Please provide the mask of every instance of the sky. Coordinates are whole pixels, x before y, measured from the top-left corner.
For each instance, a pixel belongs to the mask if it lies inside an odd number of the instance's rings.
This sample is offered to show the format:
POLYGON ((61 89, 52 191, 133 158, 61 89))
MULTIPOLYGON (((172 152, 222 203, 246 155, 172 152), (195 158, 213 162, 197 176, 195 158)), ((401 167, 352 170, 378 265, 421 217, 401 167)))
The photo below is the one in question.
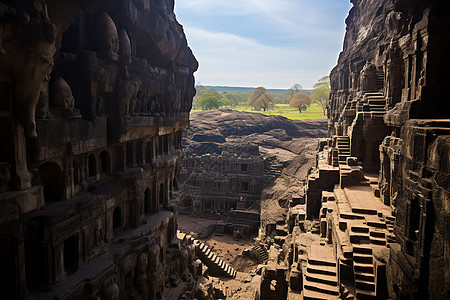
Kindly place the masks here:
POLYGON ((297 82, 307 89, 311 88, 318 79, 328 74, 336 64, 338 56, 341 50, 345 31, 345 19, 351 6, 350 0, 175 0, 175 12, 179 23, 183 25, 188 42, 199 63, 199 69, 195 74, 196 82, 205 85, 235 86, 276 88, 287 89, 297 82))

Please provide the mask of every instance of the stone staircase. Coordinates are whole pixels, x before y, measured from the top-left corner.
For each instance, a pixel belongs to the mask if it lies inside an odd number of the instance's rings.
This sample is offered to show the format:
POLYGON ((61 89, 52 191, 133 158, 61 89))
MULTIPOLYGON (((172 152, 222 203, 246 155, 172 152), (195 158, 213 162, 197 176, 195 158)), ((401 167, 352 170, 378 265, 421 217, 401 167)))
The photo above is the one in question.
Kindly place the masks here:
POLYGON ((336 260, 332 257, 326 259, 315 259, 308 257, 306 267, 306 271, 304 272, 303 285, 303 299, 307 300, 318 299, 337 299, 339 295, 339 290, 338 286, 336 260))
POLYGON ((216 225, 215 228, 215 236, 223 236, 225 228, 225 223, 219 221, 216 225))
POLYGON ((386 100, 383 92, 374 92, 372 93, 365 93, 363 97, 363 100, 357 104, 357 112, 372 112, 384 114, 386 111, 386 100))
POLYGON ((336 141, 336 147, 338 150, 338 160, 339 164, 346 164, 346 160, 350 155, 350 140, 348 136, 337 136, 335 137, 336 141))
POLYGON ((245 210, 245 200, 238 199, 236 203, 236 210, 245 210))
POLYGON ((259 257, 260 261, 264 262, 264 261, 268 260, 269 256, 267 250, 259 245, 254 245, 252 249, 255 254, 259 257))
POLYGON ((234 269, 223 260, 214 253, 211 250, 207 245, 200 241, 190 237, 191 242, 195 245, 197 257, 207 266, 211 275, 216 276, 222 276, 224 277, 235 278, 237 273, 234 269))

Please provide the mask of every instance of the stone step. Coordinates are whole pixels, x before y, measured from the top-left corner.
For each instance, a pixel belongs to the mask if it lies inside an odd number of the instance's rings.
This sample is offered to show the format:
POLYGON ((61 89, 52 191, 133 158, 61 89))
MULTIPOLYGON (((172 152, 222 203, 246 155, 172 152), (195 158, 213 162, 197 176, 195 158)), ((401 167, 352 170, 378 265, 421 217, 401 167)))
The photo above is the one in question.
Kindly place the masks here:
POLYGON ((372 244, 385 246, 386 244, 386 240, 387 239, 383 238, 370 237, 370 243, 372 244))
POLYGON ((360 214, 373 215, 377 215, 377 213, 378 213, 376 209, 366 208, 359 207, 357 208, 352 208, 352 212, 360 214))
POLYGON ((306 273, 305 278, 310 282, 315 282, 333 286, 337 286, 338 285, 336 276, 332 276, 328 275, 313 273, 306 273))
POLYGON ((308 263, 311 265, 316 265, 329 266, 336 267, 336 262, 333 262, 321 260, 318 259, 308 258, 308 263))
POLYGON ((361 300, 373 300, 377 299, 376 294, 375 292, 368 291, 366 290, 356 289, 356 299, 361 300))
POLYGON ((371 231, 370 234, 370 236, 380 238, 385 238, 386 236, 385 232, 375 231, 371 231))
POLYGON ((308 273, 321 274, 329 276, 336 276, 336 271, 335 269, 327 268, 320 268, 320 266, 313 266, 308 264, 306 269, 308 273))
POLYGON ((354 253, 367 254, 372 254, 372 249, 369 245, 369 247, 365 247, 364 245, 353 245, 353 251, 354 253))
POLYGON ((377 228, 383 228, 383 229, 387 228, 386 224, 384 222, 380 221, 368 221, 367 224, 369 226, 377 228))
POLYGON ((359 280, 363 280, 369 282, 375 282, 375 278, 374 274, 370 273, 355 273, 354 276, 355 276, 355 280, 357 279, 359 280))
POLYGON ((372 275, 374 271, 373 267, 373 264, 369 264, 363 263, 354 262, 353 268, 354 268, 355 273, 372 273, 372 275))
POLYGON ((369 291, 375 292, 375 284, 376 283, 367 281, 356 279, 355 280, 355 286, 357 289, 369 291))
POLYGON ((369 228, 364 226, 351 226, 351 231, 361 233, 369 233, 369 228))
POLYGON ((371 264, 373 263, 373 258, 372 254, 361 254, 357 253, 359 254, 354 254, 353 257, 354 262, 360 263, 364 263, 371 264))
POLYGON ((319 292, 305 289, 304 289, 303 292, 303 299, 306 300, 326 300, 330 299, 330 295, 319 292))
POLYGON ((370 241, 370 237, 368 235, 360 234, 355 234, 351 233, 350 236, 350 242, 353 243, 359 244, 362 243, 369 243, 370 241))
POLYGON ((335 296, 339 295, 338 287, 336 285, 336 287, 320 283, 314 282, 310 282, 306 280, 304 282, 304 288, 305 290, 309 290, 319 292, 330 295, 335 295, 335 296))

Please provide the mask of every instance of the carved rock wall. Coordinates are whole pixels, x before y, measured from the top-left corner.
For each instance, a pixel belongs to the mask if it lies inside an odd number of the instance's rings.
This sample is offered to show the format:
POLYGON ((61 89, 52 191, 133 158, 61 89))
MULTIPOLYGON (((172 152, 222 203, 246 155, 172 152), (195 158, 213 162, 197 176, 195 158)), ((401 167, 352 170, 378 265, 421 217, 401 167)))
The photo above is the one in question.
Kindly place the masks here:
POLYGON ((337 141, 342 140, 343 144, 330 145, 335 151, 330 151, 328 161, 338 166, 349 156, 357 157, 366 172, 378 173, 381 201, 392 209, 395 220, 393 231, 395 238, 389 243, 390 254, 387 260, 386 271, 389 298, 393 299, 444 298, 450 296, 448 266, 450 265, 448 220, 450 212, 447 204, 450 193, 448 185, 450 170, 448 164, 450 128, 449 124, 450 108, 446 90, 450 65, 448 53, 450 49, 450 35, 448 31, 450 19, 450 4, 445 1, 366 0, 362 1, 352 1, 353 6, 346 21, 347 27, 343 50, 340 55, 337 66, 331 72, 331 92, 328 112, 330 137, 337 141))
POLYGON ((46 299, 56 297, 62 299, 122 299, 132 297, 143 299, 177 298, 193 288, 193 278, 188 268, 192 262, 193 246, 176 238, 176 213, 169 205, 180 169, 182 132, 188 127, 188 116, 195 92, 193 74, 199 66, 188 45, 181 26, 175 19, 173 1, 129 0, 99 1, 88 0, 46 1, 0 1, 0 139, 0 200, 3 208, 0 217, 0 285, 4 299, 46 299))

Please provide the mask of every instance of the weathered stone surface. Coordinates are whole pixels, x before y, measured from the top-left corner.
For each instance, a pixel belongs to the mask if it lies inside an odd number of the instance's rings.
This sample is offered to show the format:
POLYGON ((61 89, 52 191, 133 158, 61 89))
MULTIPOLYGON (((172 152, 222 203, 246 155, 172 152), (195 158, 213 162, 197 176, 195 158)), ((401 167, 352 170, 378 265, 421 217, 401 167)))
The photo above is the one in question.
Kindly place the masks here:
POLYGON ((89 299, 156 299, 179 298, 189 289, 194 290, 193 277, 188 275, 188 257, 195 255, 189 241, 176 238, 176 213, 168 206, 179 171, 182 133, 188 125, 188 116, 195 91, 193 74, 199 66, 187 44, 181 25, 175 20, 173 1, 128 0, 100 1, 89 0, 69 1, 0 1, 0 135, 0 199, 3 209, 0 218, 0 285, 4 299, 89 299))

